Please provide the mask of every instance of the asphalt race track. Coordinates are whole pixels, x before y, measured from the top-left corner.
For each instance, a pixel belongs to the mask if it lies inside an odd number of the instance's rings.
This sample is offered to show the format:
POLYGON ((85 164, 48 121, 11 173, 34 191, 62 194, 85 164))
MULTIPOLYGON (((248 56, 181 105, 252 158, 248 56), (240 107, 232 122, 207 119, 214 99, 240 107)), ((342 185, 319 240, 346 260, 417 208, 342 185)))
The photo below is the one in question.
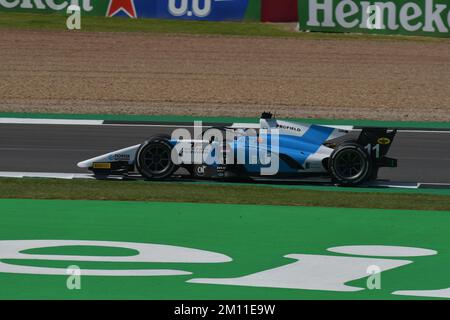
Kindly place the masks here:
MULTIPOLYGON (((76 166, 77 162, 104 153, 139 143, 158 133, 169 133, 179 125, 175 124, 144 125, 101 125, 97 126, 79 125, 49 125, 27 124, 0 124, 0 171, 41 172, 89 173, 76 166)), ((450 131, 423 132, 399 131, 388 156, 398 158, 399 168, 384 168, 380 170, 379 179, 383 179, 400 182, 450 183, 450 131)))

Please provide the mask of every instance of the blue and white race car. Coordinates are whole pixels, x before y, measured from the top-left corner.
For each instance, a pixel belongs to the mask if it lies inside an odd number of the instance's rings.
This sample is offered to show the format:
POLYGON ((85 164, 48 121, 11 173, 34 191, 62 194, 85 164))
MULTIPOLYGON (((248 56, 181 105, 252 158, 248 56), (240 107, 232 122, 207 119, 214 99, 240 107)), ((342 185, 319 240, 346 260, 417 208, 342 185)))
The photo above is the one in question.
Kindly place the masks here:
POLYGON ((263 113, 259 123, 234 123, 228 126, 210 127, 195 133, 192 139, 190 130, 184 129, 175 130, 171 135, 157 135, 140 144, 115 151, 78 163, 78 167, 90 169, 95 176, 122 175, 138 172, 147 180, 167 180, 182 168, 193 178, 226 179, 259 179, 263 178, 298 179, 313 177, 325 177, 336 184, 346 186, 359 185, 376 179, 379 167, 397 167, 397 160, 386 156, 396 134, 395 129, 373 127, 361 128, 350 126, 334 126, 298 123, 274 119, 270 113, 263 113))

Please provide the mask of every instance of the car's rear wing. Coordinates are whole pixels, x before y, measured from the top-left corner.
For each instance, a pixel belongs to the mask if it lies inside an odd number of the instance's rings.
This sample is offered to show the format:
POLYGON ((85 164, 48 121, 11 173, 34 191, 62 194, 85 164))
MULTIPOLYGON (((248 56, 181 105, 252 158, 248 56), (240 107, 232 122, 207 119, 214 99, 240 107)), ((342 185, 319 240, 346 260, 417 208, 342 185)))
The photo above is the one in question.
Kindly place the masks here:
POLYGON ((397 167, 397 160, 386 156, 392 144, 394 139, 397 132, 397 129, 392 129, 376 127, 363 127, 358 137, 357 141, 360 145, 364 147, 373 161, 375 175, 377 172, 379 167, 397 167))

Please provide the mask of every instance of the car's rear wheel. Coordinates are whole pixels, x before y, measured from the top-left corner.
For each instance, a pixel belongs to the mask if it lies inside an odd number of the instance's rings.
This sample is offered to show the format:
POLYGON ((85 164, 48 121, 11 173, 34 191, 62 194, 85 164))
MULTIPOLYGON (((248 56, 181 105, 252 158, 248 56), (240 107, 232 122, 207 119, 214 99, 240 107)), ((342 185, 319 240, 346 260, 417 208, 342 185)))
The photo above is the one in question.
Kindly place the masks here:
POLYGON ((172 146, 170 143, 170 138, 163 136, 157 136, 143 143, 137 153, 136 162, 136 167, 143 177, 150 180, 160 180, 165 179, 172 175, 176 168, 176 167, 171 158, 172 146))
POLYGON ((357 143, 344 143, 337 147, 330 156, 329 165, 329 170, 332 177, 333 181, 341 185, 350 186, 360 184, 364 182, 370 177, 372 169, 371 159, 365 150, 357 143))

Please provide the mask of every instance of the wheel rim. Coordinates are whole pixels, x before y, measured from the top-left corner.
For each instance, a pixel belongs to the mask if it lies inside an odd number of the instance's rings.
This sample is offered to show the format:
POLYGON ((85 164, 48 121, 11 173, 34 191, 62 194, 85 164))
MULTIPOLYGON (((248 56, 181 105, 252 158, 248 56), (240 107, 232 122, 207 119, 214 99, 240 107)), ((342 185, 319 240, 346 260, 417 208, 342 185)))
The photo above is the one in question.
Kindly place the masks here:
POLYGON ((344 179, 350 180, 354 180, 358 178, 363 175, 366 168, 366 162, 362 155, 358 151, 354 150, 346 150, 338 154, 335 160, 335 166, 336 174, 340 177, 344 179))
POLYGON ((160 144, 153 144, 144 150, 142 157, 145 167, 148 172, 153 175, 157 175, 166 172, 170 168, 171 164, 170 154, 170 150, 167 146, 160 144))

